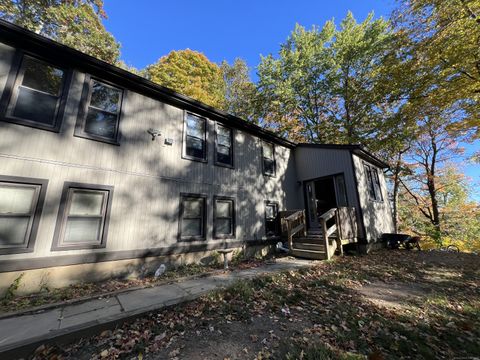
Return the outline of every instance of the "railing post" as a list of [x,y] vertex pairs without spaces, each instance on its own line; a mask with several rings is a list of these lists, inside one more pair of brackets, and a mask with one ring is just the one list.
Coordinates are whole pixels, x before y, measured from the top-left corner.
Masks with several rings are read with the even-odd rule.
[[331,256],[330,257],[329,243],[328,239],[327,230],[326,220],[323,218],[321,218],[321,223],[323,235],[324,244],[327,257],[327,260],[329,260]]
[[302,215],[303,231],[303,236],[306,237],[307,235],[306,217],[306,215],[305,210],[302,210]]

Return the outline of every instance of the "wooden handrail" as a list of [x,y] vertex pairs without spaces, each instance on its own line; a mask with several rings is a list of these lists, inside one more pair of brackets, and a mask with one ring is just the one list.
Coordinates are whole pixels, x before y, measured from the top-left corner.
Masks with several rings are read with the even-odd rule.
[[301,232],[306,237],[306,223],[305,210],[295,210],[292,214],[292,211],[284,212],[284,216],[287,213],[291,213],[288,216],[281,218],[282,231],[285,230],[287,236],[288,246],[291,251],[293,250],[293,236]]

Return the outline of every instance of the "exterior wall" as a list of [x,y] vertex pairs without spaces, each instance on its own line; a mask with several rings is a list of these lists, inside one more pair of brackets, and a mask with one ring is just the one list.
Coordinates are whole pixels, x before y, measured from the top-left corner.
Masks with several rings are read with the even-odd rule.
[[393,219],[389,202],[385,177],[382,169],[377,168],[380,182],[383,201],[374,201],[369,198],[366,176],[364,166],[364,162],[372,166],[372,165],[354,154],[352,155],[358,187],[359,200],[361,205],[362,211],[363,221],[366,233],[366,239],[368,243],[374,242],[378,240],[382,233],[389,233],[394,232]]
[[[277,170],[275,178],[262,175],[261,150],[261,139],[244,131],[234,130],[234,169],[214,166],[214,121],[207,120],[208,163],[182,159],[182,138],[184,110],[125,89],[120,122],[120,146],[73,136],[79,108],[85,74],[74,70],[60,132],[56,133],[0,121],[0,175],[39,178],[49,180],[44,207],[37,234],[34,253],[0,255],[0,272],[5,261],[11,264],[18,260],[25,262],[48,258],[52,264],[67,264],[73,255],[90,255],[88,262],[94,262],[125,258],[145,256],[140,250],[166,249],[171,252],[187,252],[199,245],[209,248],[219,247],[224,241],[212,239],[213,209],[213,195],[234,196],[236,211],[236,238],[227,242],[261,240],[265,237],[264,218],[265,199],[278,202],[280,210],[299,207],[298,199],[291,190],[296,188],[295,160],[291,149],[275,144]],[[108,236],[105,249],[52,251],[51,248],[63,185],[65,181],[114,186]],[[197,193],[207,195],[206,241],[181,242],[177,239],[180,193]],[[5,85],[14,51],[11,47],[0,44],[0,97]],[[153,141],[147,131],[150,127],[161,130],[162,136]],[[165,145],[164,138],[173,138],[173,145]],[[119,256],[107,255],[118,252]]]
[[[295,151],[295,158],[298,180],[302,182],[328,176],[342,173],[344,174],[348,205],[355,207],[357,214],[357,219],[361,219],[360,205],[358,201],[357,190],[350,151],[346,149],[333,149],[298,146]],[[363,233],[363,225],[361,221],[358,221],[358,237],[361,238]],[[305,206],[302,186],[300,189],[303,209]]]

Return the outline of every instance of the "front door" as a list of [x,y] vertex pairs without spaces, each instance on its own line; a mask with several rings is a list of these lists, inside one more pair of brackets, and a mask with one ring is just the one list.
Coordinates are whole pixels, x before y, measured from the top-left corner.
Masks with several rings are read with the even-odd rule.
[[317,228],[320,226],[317,211],[317,200],[315,190],[315,182],[311,181],[306,183],[306,193],[308,204],[308,212],[309,226],[312,228]]

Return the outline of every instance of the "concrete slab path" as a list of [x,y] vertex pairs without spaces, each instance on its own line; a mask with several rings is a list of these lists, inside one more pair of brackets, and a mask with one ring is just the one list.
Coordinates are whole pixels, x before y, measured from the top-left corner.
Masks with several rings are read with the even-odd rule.
[[0,319],[0,359],[21,357],[27,355],[42,343],[75,339],[84,335],[92,335],[101,329],[107,328],[151,311],[192,300],[213,290],[225,287],[240,279],[245,279],[281,271],[311,266],[314,261],[289,258],[282,258],[272,264],[240,271],[232,271],[200,278],[148,288],[127,291],[105,298],[93,298],[81,303],[65,305],[38,313],[21,315]]

